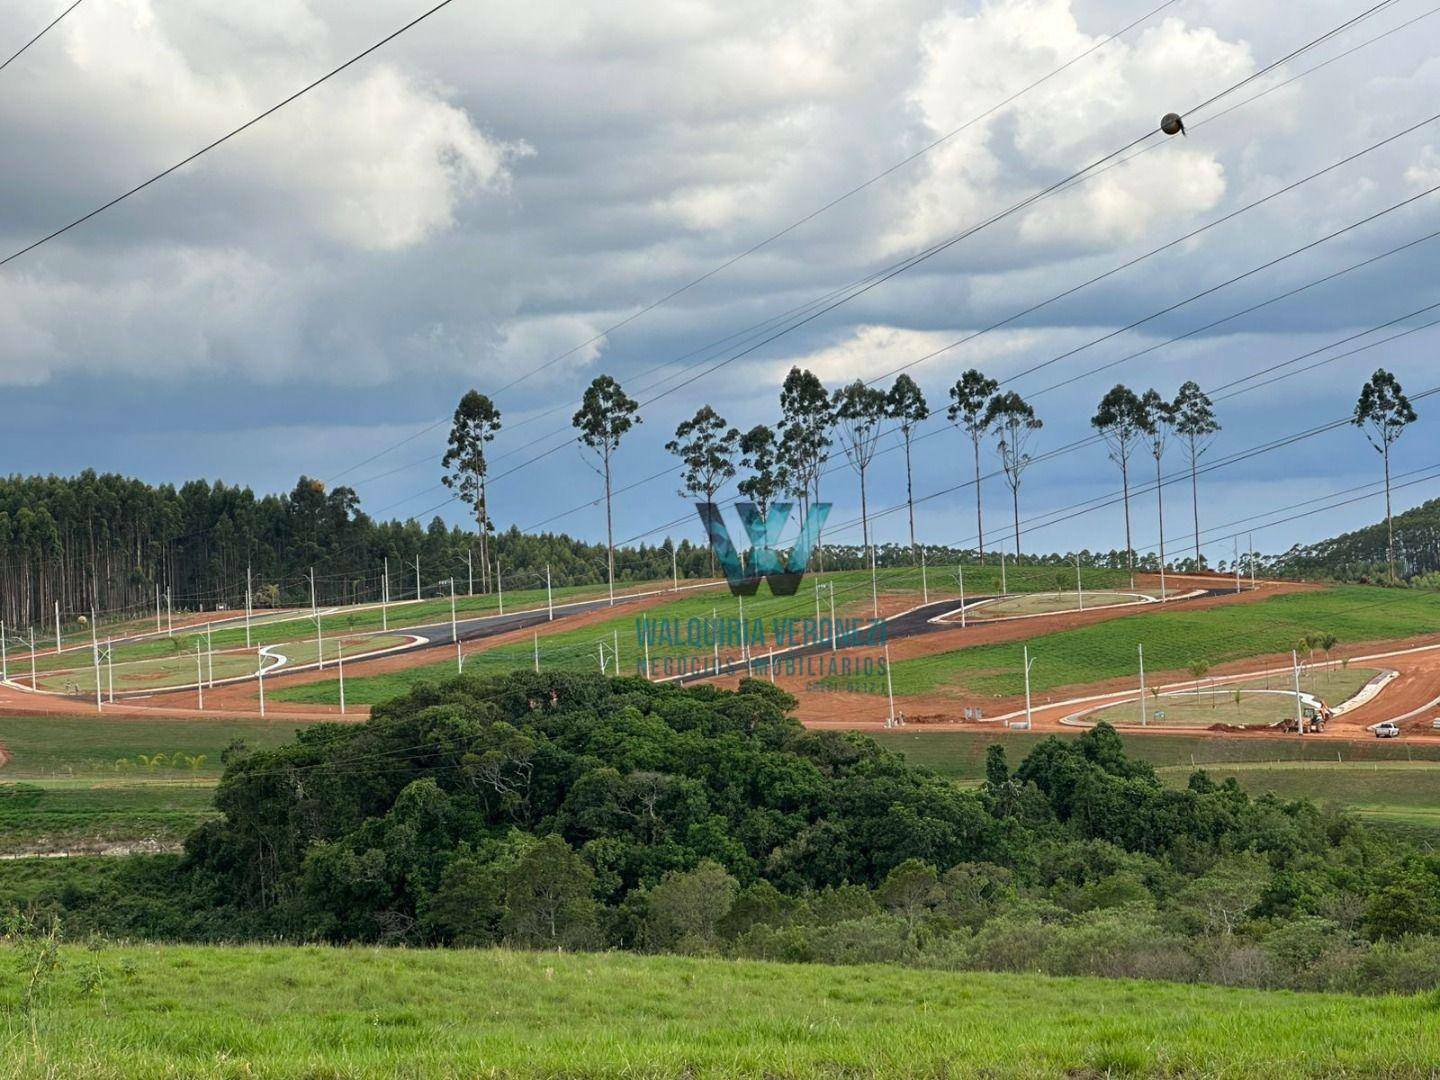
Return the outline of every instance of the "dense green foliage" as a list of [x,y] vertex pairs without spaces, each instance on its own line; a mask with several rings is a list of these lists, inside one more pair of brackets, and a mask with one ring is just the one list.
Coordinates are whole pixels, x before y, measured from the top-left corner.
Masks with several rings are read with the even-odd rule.
[[1432,1077],[1440,1046],[1434,995],[1368,998],[1002,974],[955,974],[872,965],[842,968],[636,955],[308,947],[62,946],[36,981],[27,977],[47,954],[41,941],[0,947],[0,1026],[7,1077],[206,1078],[512,1078],[850,1080],[878,1077],[1086,1078],[1156,1076],[1189,1078]]
[[[1296,546],[1274,559],[1268,570],[1275,575],[1312,579],[1321,578],[1344,581],[1383,582],[1387,580],[1387,527],[1381,522],[1316,543]],[[1432,587],[1440,583],[1440,499],[1433,499],[1394,517],[1397,571],[1402,579],[1427,583]]]
[[1040,741],[1012,773],[998,744],[988,748],[983,788],[967,791],[854,733],[808,732],[786,713],[791,701],[769,684],[748,680],[737,693],[593,677],[519,674],[427,685],[379,708],[364,726],[312,725],[292,743],[232,760],[216,792],[221,817],[198,828],[181,858],[137,860],[99,882],[77,880],[17,897],[39,913],[62,909],[72,930],[197,939],[290,938],[367,942],[634,948],[829,962],[889,961],[924,965],[1156,976],[1345,989],[1412,989],[1440,982],[1440,861],[1311,803],[1252,796],[1197,771],[1182,789],[1162,782],[1149,764],[1126,756],[1119,735],[1103,725],[1077,739]]

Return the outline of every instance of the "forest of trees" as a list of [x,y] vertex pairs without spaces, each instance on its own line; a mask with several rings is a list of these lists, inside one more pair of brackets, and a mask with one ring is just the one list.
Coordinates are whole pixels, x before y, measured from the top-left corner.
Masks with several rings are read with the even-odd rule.
[[[1387,575],[1387,529],[1384,521],[1318,543],[1296,546],[1274,560],[1274,572],[1280,575],[1307,578],[1320,577],[1346,581],[1383,582]],[[1440,499],[1434,499],[1394,517],[1395,553],[1399,578],[1418,584],[1440,586]]]
[[112,874],[75,877],[24,899],[30,921],[60,916],[69,933],[184,940],[311,940],[422,945],[619,948],[834,962],[897,962],[949,968],[998,968],[1368,991],[1414,991],[1440,979],[1440,859],[1402,837],[1305,802],[1251,796],[1198,770],[1180,790],[1166,785],[1103,724],[1075,740],[1045,739],[1012,769],[1000,744],[990,746],[984,786],[967,791],[854,733],[806,730],[789,713],[795,702],[769,683],[747,679],[736,692],[589,676],[521,673],[427,684],[376,709],[367,724],[310,726],[284,747],[254,752],[234,743],[215,800],[221,815],[188,838],[185,855],[134,858]]
[[[168,589],[175,611],[243,607],[248,566],[257,606],[309,603],[309,570],[315,571],[318,602],[330,604],[379,599],[382,569],[388,557],[394,598],[413,595],[415,557],[420,558],[422,583],[427,590],[453,575],[466,582],[466,552],[471,552],[478,592],[483,581],[476,531],[449,525],[436,516],[424,527],[414,520],[377,522],[364,513],[353,488],[327,488],[303,475],[289,494],[257,496],[248,488],[195,479],[178,487],[88,471],[74,477],[0,477],[0,618],[9,627],[50,626],[57,601],[67,626],[82,614],[146,613]],[[542,586],[547,565],[555,586],[604,583],[607,571],[607,546],[553,533],[523,535],[514,527],[489,538],[490,553],[502,563],[506,589]],[[658,543],[616,547],[616,576],[619,581],[663,580],[673,573],[669,543],[661,537]],[[708,548],[677,537],[676,560],[681,578],[697,578],[711,574]],[[869,561],[859,545],[825,545],[826,568],[863,569]],[[915,554],[907,544],[877,546],[880,567],[911,565]],[[1119,568],[1126,564],[1124,551],[1079,552],[1083,565]],[[931,566],[975,556],[975,552],[925,544]],[[1072,564],[1073,553],[1027,556],[1025,562]],[[1155,566],[1153,555],[1138,560],[1142,568]],[[1188,569],[1189,560],[1171,560],[1176,570]]]

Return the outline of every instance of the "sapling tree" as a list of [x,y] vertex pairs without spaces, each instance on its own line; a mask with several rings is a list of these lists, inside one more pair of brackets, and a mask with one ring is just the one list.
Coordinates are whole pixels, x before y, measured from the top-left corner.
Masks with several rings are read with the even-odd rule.
[[1033,408],[1016,393],[1012,391],[992,397],[986,409],[984,421],[985,428],[997,437],[997,449],[1007,483],[1012,492],[1015,550],[1018,564],[1021,554],[1021,533],[1018,494],[1024,472],[1032,462],[1028,447],[1035,434],[1044,426]]
[[1140,397],[1127,387],[1117,384],[1101,400],[1091,423],[1105,442],[1111,459],[1120,469],[1122,477],[1122,499],[1125,533],[1125,545],[1127,566],[1133,587],[1134,553],[1130,512],[1128,472],[1131,455],[1144,435],[1144,417]]
[[886,413],[888,418],[895,421],[902,440],[905,458],[907,503],[912,563],[916,558],[916,546],[912,462],[911,455],[913,438],[916,427],[929,416],[928,404],[920,388],[909,375],[902,373],[896,379],[886,397]]
[[446,452],[441,462],[446,471],[443,479],[445,485],[455,491],[459,498],[470,505],[475,515],[482,565],[482,589],[488,593],[490,578],[490,558],[489,539],[493,531],[487,496],[488,465],[485,450],[501,427],[501,414],[489,397],[472,389],[462,397],[455,411]]
[[952,423],[957,423],[972,441],[976,515],[979,563],[983,566],[985,551],[982,502],[980,446],[987,430],[986,419],[988,407],[998,388],[998,383],[975,369],[970,369],[963,374],[948,391],[952,402],[946,413]]
[[1192,483],[1192,504],[1196,569],[1203,569],[1203,558],[1201,552],[1198,504],[1198,464],[1221,427],[1215,415],[1212,401],[1194,381],[1187,381],[1180,387],[1172,406],[1174,430],[1183,440],[1189,464]]
[[572,416],[572,425],[577,429],[579,441],[595,455],[601,466],[597,471],[603,476],[606,513],[608,585],[613,600],[615,572],[612,502],[612,465],[613,457],[624,435],[642,421],[638,414],[639,404],[628,395],[614,378],[608,375],[600,375],[594,379],[583,395],[581,408]]
[[887,405],[885,393],[858,379],[834,392],[831,405],[843,452],[858,475],[862,516],[862,542],[866,551],[870,551],[870,536],[868,528],[867,472],[878,447],[881,424],[886,417]]
[[1363,431],[1373,448],[1382,456],[1384,468],[1387,534],[1387,561],[1389,577],[1393,584],[1397,579],[1391,489],[1391,449],[1406,427],[1417,420],[1418,416],[1395,376],[1383,368],[1377,370],[1363,387],[1354,409],[1352,423]]
[[[680,459],[682,466],[680,495],[713,504],[717,492],[736,474],[735,456],[740,438],[739,430],[731,427],[710,405],[699,408],[692,418],[683,421],[677,426],[674,439],[666,444],[666,450]],[[715,574],[715,558],[712,544],[710,551],[710,573]]]

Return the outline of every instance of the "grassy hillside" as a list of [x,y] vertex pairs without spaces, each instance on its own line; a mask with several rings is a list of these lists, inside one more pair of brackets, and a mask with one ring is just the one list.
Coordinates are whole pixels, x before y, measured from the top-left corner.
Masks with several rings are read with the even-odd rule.
[[[579,629],[539,634],[540,664],[543,670],[599,671],[598,643],[618,640],[621,672],[635,674],[643,655],[638,613],[628,612],[613,619]],[[745,602],[747,639],[756,653],[794,643],[776,642],[776,621],[795,621],[795,634],[803,633],[798,623],[816,616],[814,583],[822,579],[812,576],[804,581],[797,596],[775,597],[765,587]],[[405,671],[346,679],[346,703],[373,704],[403,693],[420,680],[447,678],[456,672],[454,656]],[[878,573],[878,592],[916,604],[926,595],[932,600],[959,593],[954,567],[931,567],[924,580],[920,568],[893,568]],[[649,619],[660,621],[710,620],[716,612],[722,620],[739,618],[736,600],[724,590],[695,593],[649,610]],[[837,618],[869,619],[872,611],[872,582],[868,570],[825,574],[823,581],[833,585]],[[486,650],[466,658],[466,671],[478,674],[497,674],[534,665],[533,644],[523,643]],[[1040,593],[1074,581],[1066,567],[1007,567],[1005,586],[1014,593]],[[331,679],[272,692],[274,699],[307,704],[338,704],[338,682]],[[649,655],[658,672],[666,659],[704,664],[712,658],[712,648],[708,641],[702,645],[653,643]],[[1000,568],[993,566],[965,568],[967,597],[1000,590]],[[1097,590],[1123,585],[1127,576],[1121,571],[1086,569],[1085,587]],[[721,662],[740,657],[737,630],[734,645],[720,644]],[[822,618],[829,618],[829,593],[822,593]],[[763,638],[754,634],[753,620],[759,620]]]
[[212,794],[222,769],[221,754],[233,740],[241,739],[254,750],[287,742],[302,723],[250,720],[140,720],[103,717],[0,718],[0,745],[10,758],[0,770],[0,854],[30,851],[91,850],[116,844],[151,843],[173,846],[201,821],[213,815]]
[[[1183,670],[1196,659],[1215,664],[1269,653],[1288,652],[1303,633],[1316,630],[1333,632],[1346,645],[1436,633],[1440,628],[1440,593],[1428,590],[1399,590],[1354,586],[1276,596],[1260,602],[1199,610],[1182,608],[1138,614],[1028,640],[1033,661],[1032,688],[1037,693],[1136,673],[1138,643],[1144,643],[1147,668],[1154,672]],[[894,692],[898,695],[946,691],[995,698],[1018,695],[1024,690],[1022,641],[956,650],[893,664]]]
[[361,949],[139,947],[61,948],[57,970],[36,980],[28,1010],[20,1003],[35,947],[8,948],[0,990],[8,1076],[211,1077],[469,1076],[760,1077],[1184,1075],[1188,1077],[1431,1076],[1440,1052],[1435,997],[1364,999],[1129,982],[913,971],[884,967],[835,968],[624,955]]

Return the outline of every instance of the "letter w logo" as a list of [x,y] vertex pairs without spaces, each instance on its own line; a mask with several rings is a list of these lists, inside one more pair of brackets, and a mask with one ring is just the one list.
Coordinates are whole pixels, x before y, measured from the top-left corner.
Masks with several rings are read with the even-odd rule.
[[714,551],[725,572],[732,594],[740,596],[755,595],[762,578],[768,580],[773,595],[790,596],[796,593],[830,509],[830,503],[815,503],[801,520],[799,534],[783,565],[778,545],[794,504],[786,502],[771,504],[767,517],[762,515],[754,503],[738,502],[736,506],[751,542],[748,560],[742,560],[732,541],[719,506],[713,503],[696,503],[697,509]]

